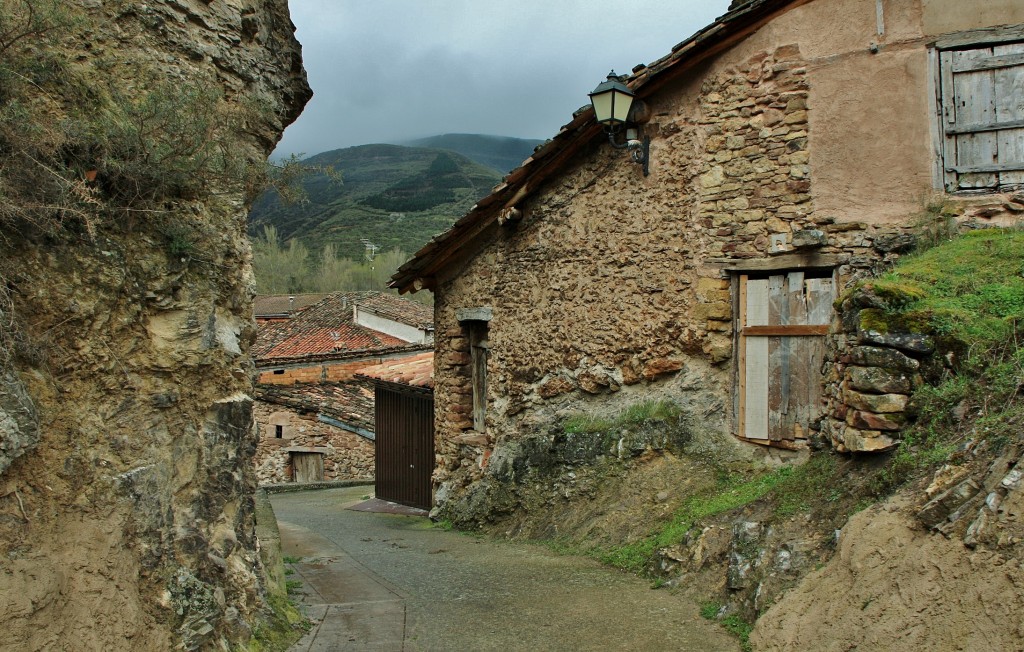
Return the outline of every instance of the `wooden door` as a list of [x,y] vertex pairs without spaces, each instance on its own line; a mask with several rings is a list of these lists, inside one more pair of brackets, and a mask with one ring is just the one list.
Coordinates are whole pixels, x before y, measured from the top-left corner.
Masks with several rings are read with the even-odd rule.
[[739,355],[737,432],[741,438],[782,445],[806,437],[812,422],[819,417],[821,405],[824,340],[831,318],[835,284],[830,276],[809,276],[801,270],[758,277],[744,275],[740,277]]
[[951,191],[978,189],[991,190],[1024,185],[1024,43],[1006,43],[968,49],[942,51],[939,55],[940,78],[939,83],[943,137],[943,162],[946,190]]
[[292,452],[293,475],[295,483],[303,483],[324,481],[324,471],[323,456],[321,453],[307,452]]
[[431,392],[398,391],[378,385],[375,391],[375,493],[377,498],[424,509],[430,509],[432,505],[432,489],[431,478],[434,466],[434,411],[433,396]]

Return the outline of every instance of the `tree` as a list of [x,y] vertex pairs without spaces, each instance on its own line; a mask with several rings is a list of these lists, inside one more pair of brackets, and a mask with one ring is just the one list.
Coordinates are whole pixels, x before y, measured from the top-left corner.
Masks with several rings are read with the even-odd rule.
[[307,266],[308,250],[297,238],[289,240],[287,248],[282,247],[275,226],[265,225],[263,231],[263,237],[253,240],[253,266],[258,291],[262,294],[277,294],[300,293],[308,291],[309,283],[309,270]]

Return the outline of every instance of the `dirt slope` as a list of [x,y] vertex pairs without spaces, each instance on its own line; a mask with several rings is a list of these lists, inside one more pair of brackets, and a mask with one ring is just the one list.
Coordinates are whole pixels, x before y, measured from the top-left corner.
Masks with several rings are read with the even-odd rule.
[[820,651],[859,650],[919,651],[924,650],[1024,650],[1024,565],[1016,555],[1003,551],[967,548],[961,541],[923,530],[912,517],[912,505],[903,497],[854,515],[842,532],[837,553],[827,565],[811,574],[759,618],[751,639],[756,650],[816,650]]

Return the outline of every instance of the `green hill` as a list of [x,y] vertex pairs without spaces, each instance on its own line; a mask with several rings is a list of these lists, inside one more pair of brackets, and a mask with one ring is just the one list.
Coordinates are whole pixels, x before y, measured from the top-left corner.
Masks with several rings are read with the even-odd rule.
[[366,145],[326,152],[304,159],[303,163],[312,167],[329,166],[342,175],[340,183],[323,174],[311,174],[301,182],[309,200],[296,204],[283,203],[274,191],[267,192],[255,202],[249,217],[250,235],[260,235],[264,224],[275,225],[282,242],[296,237],[316,252],[328,243],[336,243],[339,255],[355,259],[361,257],[366,249],[361,240],[368,240],[385,251],[398,247],[409,253],[416,251],[432,236],[446,229],[500,182],[500,174],[455,152],[437,149],[391,145]]
[[473,134],[446,134],[402,143],[409,146],[451,150],[467,157],[476,162],[493,168],[504,174],[520,166],[524,160],[532,154],[536,146],[544,142],[540,140]]

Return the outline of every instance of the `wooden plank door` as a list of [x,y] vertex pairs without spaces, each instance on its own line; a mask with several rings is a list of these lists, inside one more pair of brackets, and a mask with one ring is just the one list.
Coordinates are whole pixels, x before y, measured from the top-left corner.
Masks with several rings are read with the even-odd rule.
[[818,417],[821,403],[821,368],[824,355],[824,339],[831,317],[834,284],[831,277],[807,277],[802,270],[756,278],[745,275],[740,277],[739,355],[737,432],[743,439],[782,444],[806,437],[811,423]]
[[294,480],[297,483],[303,483],[324,481],[324,472],[323,455],[319,453],[309,452],[292,452],[292,457]]
[[430,509],[432,505],[432,489],[431,478],[434,466],[434,410],[432,394],[395,391],[378,385],[375,392],[375,493],[377,498],[424,509]]

